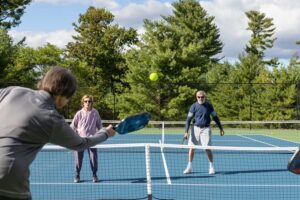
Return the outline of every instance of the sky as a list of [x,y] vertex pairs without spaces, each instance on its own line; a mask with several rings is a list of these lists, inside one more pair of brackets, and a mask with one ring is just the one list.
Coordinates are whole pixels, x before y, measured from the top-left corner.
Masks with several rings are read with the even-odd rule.
[[[161,16],[167,16],[172,14],[172,3],[180,0],[33,0],[31,4],[26,7],[25,14],[22,16],[20,25],[10,30],[9,33],[16,43],[25,36],[27,45],[35,48],[50,43],[62,48],[69,42],[72,41],[72,35],[76,34],[72,23],[76,23],[80,14],[84,14],[87,10],[89,6],[104,8],[111,12],[115,17],[114,22],[125,28],[131,27],[137,29],[139,33],[143,33],[143,19],[156,20],[161,20]],[[237,58],[244,50],[251,36],[251,32],[247,30],[248,19],[245,14],[246,11],[255,10],[265,13],[268,18],[273,18],[273,22],[276,29],[274,36],[277,38],[272,49],[266,51],[266,57],[278,57],[283,64],[287,64],[292,55],[296,53],[300,56],[300,45],[295,44],[297,40],[300,40],[300,0],[199,0],[200,4],[204,7],[208,14],[215,17],[215,23],[220,31],[220,38],[224,45],[223,51],[220,56],[226,60],[235,62]]]

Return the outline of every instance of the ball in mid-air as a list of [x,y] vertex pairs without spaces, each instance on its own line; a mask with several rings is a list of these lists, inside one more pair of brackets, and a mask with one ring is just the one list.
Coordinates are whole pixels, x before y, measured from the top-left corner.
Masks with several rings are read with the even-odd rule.
[[149,79],[152,81],[157,81],[158,79],[158,74],[154,72],[150,74]]

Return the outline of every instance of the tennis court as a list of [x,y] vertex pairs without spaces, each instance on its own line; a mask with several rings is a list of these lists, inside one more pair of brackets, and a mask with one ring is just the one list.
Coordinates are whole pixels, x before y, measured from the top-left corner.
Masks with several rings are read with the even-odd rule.
[[[298,199],[300,195],[300,177],[287,171],[287,163],[293,152],[299,144],[282,139],[265,135],[253,135],[227,134],[222,137],[217,134],[213,135],[213,147],[216,175],[208,175],[208,164],[206,156],[202,147],[197,147],[193,167],[193,173],[186,175],[182,173],[187,163],[188,146],[180,144],[183,134],[165,134],[162,139],[161,133],[136,134],[118,135],[105,143],[97,146],[99,154],[99,168],[98,175],[101,181],[93,184],[87,153],[85,155],[81,176],[82,182],[73,184],[74,168],[73,152],[53,146],[49,146],[39,154],[31,169],[31,188],[33,195],[33,199],[54,200],[83,199],[149,199],[152,194],[152,199],[239,199],[249,200],[254,199]],[[161,143],[163,138],[165,144]]]

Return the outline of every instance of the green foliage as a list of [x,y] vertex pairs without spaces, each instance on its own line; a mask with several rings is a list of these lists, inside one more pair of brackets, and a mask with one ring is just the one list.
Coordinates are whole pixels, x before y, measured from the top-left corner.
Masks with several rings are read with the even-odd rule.
[[35,83],[51,66],[61,65],[62,61],[62,57],[61,56],[63,51],[54,45],[48,44],[43,47],[40,47],[36,49],[28,47],[20,47],[15,57],[14,61],[6,70],[6,79],[12,81],[31,83]]
[[81,15],[78,21],[79,25],[74,24],[75,29],[79,35],[73,37],[75,41],[68,44],[67,49],[70,58],[74,58],[87,63],[87,66],[91,67],[92,74],[90,74],[90,81],[92,85],[96,83],[106,87],[113,82],[120,80],[120,74],[124,74],[124,60],[121,54],[125,47],[132,45],[136,40],[136,31],[132,29],[126,30],[115,25],[110,25],[113,21],[113,15],[104,9],[99,9],[92,7],[90,7],[85,14]]
[[268,48],[273,48],[273,43],[277,39],[273,37],[275,29],[272,18],[267,18],[265,14],[258,11],[254,11],[252,10],[245,13],[249,20],[247,30],[249,30],[252,32],[251,36],[251,40],[249,41],[249,45],[246,46],[246,52],[249,54],[253,54],[257,55],[261,58],[265,57],[264,56],[264,51]]
[[220,72],[209,72],[209,80],[217,82],[216,84],[207,96],[214,104],[214,106],[222,120],[288,120],[297,118],[296,106],[297,104],[297,88],[295,83],[299,82],[300,78],[300,65],[294,61],[298,58],[292,59],[289,67],[281,66],[277,66],[272,68],[268,67],[258,56],[252,55],[240,56],[240,61],[231,67],[225,62],[223,69],[228,69]]
[[153,82],[148,79],[150,68],[149,70],[148,59],[149,57],[147,53],[143,52],[139,52],[138,50],[130,50],[126,55],[127,64],[130,68],[130,73],[126,73],[126,80],[130,86],[130,87],[124,89],[123,93],[118,96],[116,105],[119,112],[119,117],[122,118],[129,114],[138,113],[136,112],[146,111],[151,109],[153,115],[155,112],[158,116],[160,112],[159,104],[160,98],[158,94],[158,90],[161,74],[158,74],[159,78],[157,82]]
[[[65,50],[50,44],[37,48],[26,47],[23,40],[14,45],[12,39],[7,33],[7,29],[17,25],[26,6],[30,1],[13,0],[15,1],[2,1],[0,11],[0,86],[6,86],[9,81],[34,88],[36,83],[51,66],[59,65],[68,68],[76,75],[79,85],[78,90],[68,106],[60,111],[67,118],[72,118],[77,110],[81,108],[80,99],[85,94],[90,94],[94,96],[94,106],[100,111],[102,119],[120,119],[130,114],[145,111],[151,112],[153,120],[184,120],[189,107],[195,100],[195,92],[200,89],[206,90],[208,99],[214,106],[221,120],[284,120],[300,118],[297,110],[300,100],[300,64],[298,54],[293,55],[288,66],[283,66],[278,63],[277,57],[265,62],[264,52],[269,48],[273,48],[275,28],[271,18],[267,18],[264,13],[253,11],[245,12],[249,20],[248,29],[252,34],[245,53],[241,53],[237,62],[233,64],[227,62],[221,63],[217,56],[221,52],[223,47],[218,29],[214,23],[214,16],[209,16],[197,0],[180,0],[173,3],[173,14],[156,21],[144,20],[145,32],[138,42],[136,30],[123,28],[114,23],[114,16],[105,9],[91,7],[79,17],[78,22],[73,24],[77,34],[73,36],[75,42],[70,42]],[[151,72],[158,72],[159,79],[155,82],[148,80]]]
[[[275,68],[268,72],[268,76],[271,77],[272,75],[272,83],[266,84],[262,92],[261,90],[257,95],[261,103],[256,103],[257,107],[254,111],[259,111],[259,115],[256,116],[255,119],[260,119],[264,118],[264,120],[287,120],[296,118],[296,113],[294,108],[296,104],[297,87],[296,89],[295,84],[299,79],[299,66],[297,67],[291,65],[287,67],[282,66]],[[259,88],[259,85],[255,86]]]
[[[286,106],[287,101],[291,103],[289,99],[293,97],[292,92],[292,88],[286,88],[286,90],[277,84],[273,85],[276,81],[276,71],[278,66],[277,59],[272,59],[266,62],[264,60],[264,52],[267,48],[271,48],[276,38],[272,38],[275,29],[273,26],[272,19],[265,16],[265,14],[257,11],[249,11],[245,13],[249,20],[247,30],[251,30],[252,34],[249,43],[246,47],[246,54],[241,54],[237,63],[231,67],[225,63],[223,70],[219,68],[218,72],[212,72],[208,73],[210,80],[214,80],[218,82],[224,81],[225,84],[218,84],[212,91],[211,98],[213,101],[216,109],[224,120],[257,120],[276,119],[274,113],[281,117],[283,116],[274,110]],[[287,77],[281,82],[285,83],[291,80]],[[265,64],[271,64],[274,71],[270,68]],[[290,113],[285,117],[293,117]],[[278,94],[278,90],[283,92]],[[286,100],[282,102],[281,98]]]
[[233,83],[232,85],[233,80],[230,79],[235,76],[231,75],[234,69],[234,66],[227,62],[225,62],[217,65],[207,73],[207,82],[208,80],[210,90],[207,94],[207,98],[213,105],[219,116],[222,117],[222,120],[229,120],[227,119],[234,116],[238,116],[239,111],[237,105],[234,101],[233,98],[235,98],[237,92],[237,88]]
[[34,68],[37,62],[36,59],[36,51],[32,48],[27,47],[23,47],[21,48],[20,48],[17,54],[13,64],[9,66],[6,70],[7,74],[7,79],[9,80],[13,80],[17,82],[22,82],[31,83],[35,81],[38,76],[36,72],[35,73]]
[[21,17],[24,13],[24,11],[26,7],[31,1],[32,0],[1,0],[0,3],[0,28],[9,29],[18,25],[21,21],[20,22]]
[[137,34],[135,30],[131,28],[127,30],[118,26],[112,24],[114,17],[111,13],[104,9],[100,8],[90,7],[86,12],[79,17],[78,24],[73,24],[78,35],[73,36],[75,42],[70,42],[67,46],[67,51],[68,59],[76,61],[78,62],[75,66],[82,74],[77,74],[79,79],[85,86],[91,88],[85,93],[93,94],[95,98],[99,100],[98,105],[101,106],[101,110],[102,116],[108,118],[112,117],[110,110],[114,108],[114,104],[111,100],[112,93],[117,93],[122,92],[122,88],[124,75],[127,68],[122,54],[125,49],[136,43],[137,39]]
[[[144,23],[145,32],[137,48],[128,52],[126,58],[128,69],[126,76],[126,80],[129,85],[129,89],[125,90],[119,99],[118,108],[121,116],[143,110],[151,111],[153,120],[165,120],[169,119],[176,120],[185,118],[188,108],[195,99],[194,94],[199,89],[207,89],[206,84],[200,84],[201,82],[205,83],[205,74],[209,69],[213,67],[217,60],[215,56],[222,51],[222,44],[219,38],[219,31],[213,22],[214,18],[207,15],[207,13],[196,0],[184,0],[173,3],[173,15],[167,17],[163,17],[163,21],[155,21],[145,20]],[[152,83],[148,77],[151,72],[157,72],[159,77],[158,81]]]
[[4,79],[6,75],[5,73],[5,69],[13,62],[15,54],[18,48],[18,46],[14,45],[13,44],[12,38],[9,36],[7,31],[3,29],[0,29],[0,79]]
[[[196,62],[198,66],[205,65],[210,62],[219,60],[213,57],[221,52],[223,47],[222,43],[219,38],[220,37],[219,30],[213,22],[214,18],[213,16],[209,16],[204,8],[195,0],[181,0],[178,2],[173,3],[174,11],[174,16],[164,17],[164,20],[169,24],[171,29],[175,31],[177,35],[177,37],[171,39],[180,39],[175,42],[182,48],[182,52],[178,52],[182,54],[182,61],[187,65],[195,65]],[[187,61],[191,61],[187,63]]]

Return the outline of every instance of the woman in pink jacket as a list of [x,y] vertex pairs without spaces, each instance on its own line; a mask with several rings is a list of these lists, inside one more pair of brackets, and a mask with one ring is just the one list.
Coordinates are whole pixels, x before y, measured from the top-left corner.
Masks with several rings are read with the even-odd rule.
[[[96,131],[101,129],[102,128],[102,124],[100,116],[98,112],[94,107],[93,109],[93,97],[90,95],[84,95],[81,100],[81,103],[82,109],[77,112],[72,121],[71,126],[81,137],[88,137],[96,135]],[[98,158],[97,153],[97,149],[95,148],[87,148],[90,162],[91,169],[93,174],[92,181],[94,182],[98,182],[97,172],[98,168],[98,164],[97,160]],[[77,151],[73,154],[75,154],[75,175],[76,173],[74,180],[75,184],[80,182],[80,173],[82,165],[84,153],[84,151]]]

